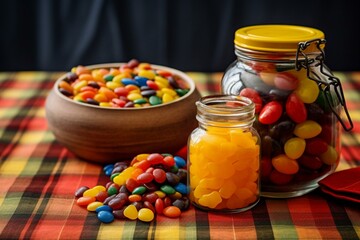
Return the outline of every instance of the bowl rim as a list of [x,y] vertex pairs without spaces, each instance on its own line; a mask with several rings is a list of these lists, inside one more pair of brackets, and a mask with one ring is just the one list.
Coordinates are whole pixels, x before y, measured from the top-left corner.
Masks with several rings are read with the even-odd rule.
[[[150,64],[153,69],[158,70],[165,70],[170,72],[178,76],[188,84],[190,88],[186,95],[180,97],[170,102],[157,105],[153,106],[147,106],[138,108],[134,107],[130,108],[123,108],[105,107],[84,103],[76,101],[67,97],[60,92],[58,86],[60,82],[66,78],[68,73],[61,75],[55,82],[53,88],[54,93],[64,100],[77,105],[87,107],[98,109],[116,111],[137,111],[143,109],[143,110],[147,109],[147,110],[155,108],[161,108],[181,101],[192,95],[193,92],[196,91],[196,85],[193,79],[183,71],[162,65]],[[90,65],[86,65],[85,67],[92,70],[94,69],[103,68],[120,67],[126,64],[125,62],[119,62],[117,63],[103,63]]]

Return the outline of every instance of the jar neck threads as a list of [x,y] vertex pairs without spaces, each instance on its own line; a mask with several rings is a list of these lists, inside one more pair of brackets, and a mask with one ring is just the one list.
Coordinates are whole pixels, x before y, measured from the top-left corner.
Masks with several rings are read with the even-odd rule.
[[232,95],[214,95],[208,96],[202,98],[196,102],[197,109],[197,113],[196,118],[198,120],[200,127],[205,128],[209,126],[227,128],[239,127],[246,128],[250,128],[255,120],[255,104],[249,99],[245,97]]
[[[269,52],[261,51],[246,49],[241,48],[235,45],[235,50],[234,50],[236,57],[237,55],[238,60],[245,61],[243,60],[265,62],[277,63],[282,64],[280,63],[290,64],[294,66],[294,70],[296,67],[296,63],[297,57],[296,52]],[[313,53],[308,53],[308,57],[311,58],[315,58],[318,56],[319,52],[311,52]],[[299,61],[306,59],[302,56],[298,56],[298,60],[301,60]]]

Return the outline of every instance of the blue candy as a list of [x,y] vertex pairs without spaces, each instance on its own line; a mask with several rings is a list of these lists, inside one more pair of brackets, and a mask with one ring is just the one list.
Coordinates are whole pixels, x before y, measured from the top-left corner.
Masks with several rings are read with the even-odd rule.
[[96,212],[98,213],[102,211],[105,211],[112,212],[112,208],[110,206],[106,205],[101,205],[103,206],[100,206],[96,208]]
[[99,211],[97,215],[99,220],[104,223],[109,223],[113,221],[114,220],[114,216],[111,212],[107,211]]
[[114,164],[109,164],[105,166],[104,166],[103,170],[106,176],[110,176],[111,175],[114,168]]
[[140,86],[138,82],[132,79],[127,78],[123,78],[121,81],[122,84],[127,85],[133,85]]
[[139,85],[140,86],[147,86],[147,83],[146,83],[148,80],[148,78],[137,76],[134,78],[135,80]]
[[179,192],[184,195],[189,193],[189,191],[188,186],[182,183],[178,183],[178,184],[174,186],[174,189],[178,192]]
[[178,156],[175,156],[174,159],[176,164],[178,168],[182,168],[186,166],[186,161],[182,158]]

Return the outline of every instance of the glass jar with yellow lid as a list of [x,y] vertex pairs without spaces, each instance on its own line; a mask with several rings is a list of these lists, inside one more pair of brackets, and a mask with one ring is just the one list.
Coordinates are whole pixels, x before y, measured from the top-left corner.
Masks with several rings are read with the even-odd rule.
[[347,131],[351,130],[353,125],[347,109],[340,81],[331,72],[324,62],[324,53],[325,41],[323,32],[314,28],[290,25],[256,25],[238,29],[235,33],[235,54],[237,58],[227,69],[222,78],[221,87],[224,94],[244,96],[251,99],[255,104],[256,121],[254,125],[261,137],[261,182],[262,196],[273,197],[293,197],[305,194],[317,188],[320,180],[335,171],[339,162],[341,150],[340,137],[341,133],[340,124]]

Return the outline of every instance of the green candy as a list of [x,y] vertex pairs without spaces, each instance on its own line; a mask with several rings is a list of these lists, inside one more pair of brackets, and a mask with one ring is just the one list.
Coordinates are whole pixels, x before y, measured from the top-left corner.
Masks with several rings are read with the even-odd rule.
[[176,191],[174,188],[169,185],[164,185],[160,187],[161,191],[167,194],[167,195],[171,195],[175,193]]
[[113,183],[113,179],[121,173],[115,173],[111,175],[110,178]]
[[147,103],[147,100],[143,98],[139,98],[141,99],[137,99],[133,101],[135,105],[136,104],[142,104]]
[[106,82],[109,82],[113,80],[114,76],[112,75],[106,75],[104,78]]
[[146,187],[142,186],[140,186],[136,188],[132,191],[132,194],[136,194],[140,195],[144,193],[145,193],[146,189]]
[[112,186],[110,186],[107,191],[109,195],[110,196],[118,193],[118,189],[116,187]]
[[162,101],[159,97],[155,96],[151,96],[149,99],[150,104],[153,105],[158,105],[162,103]]
[[180,96],[183,96],[189,92],[189,90],[187,89],[175,89],[176,93]]

